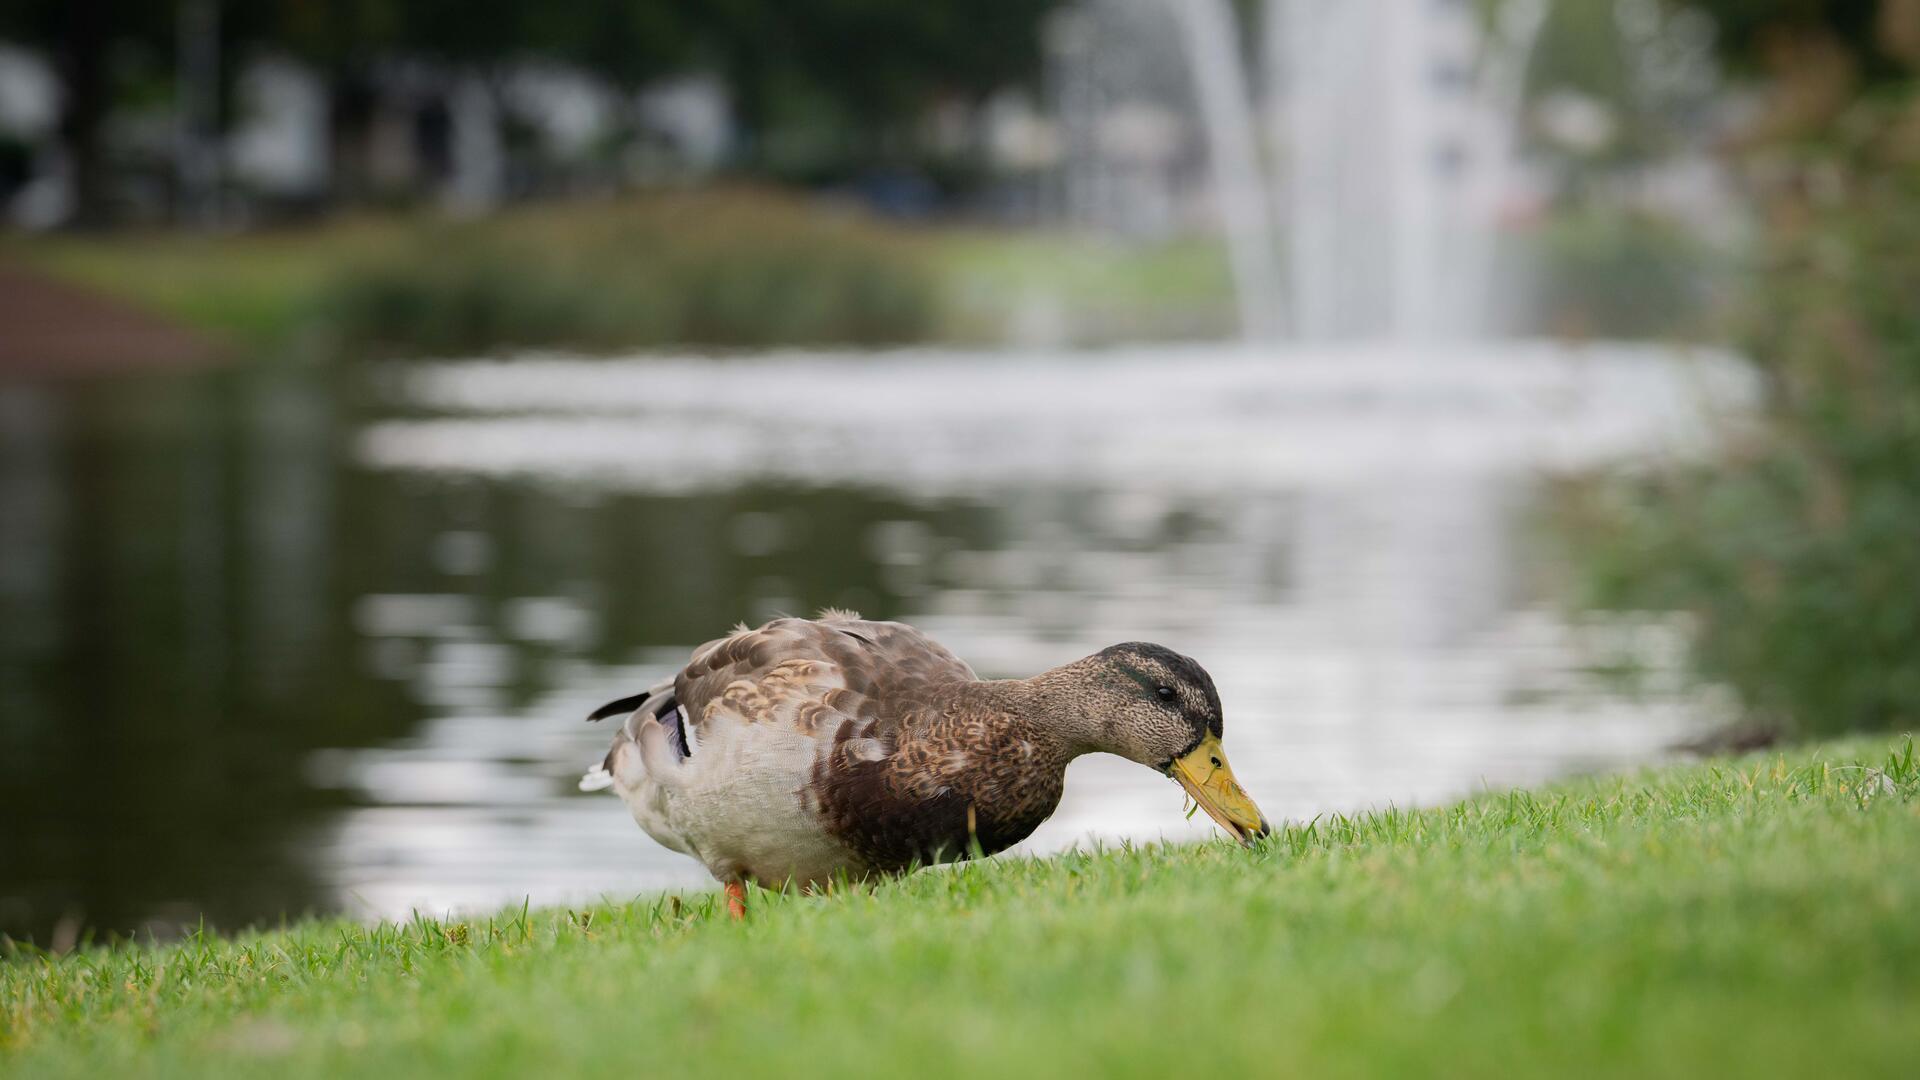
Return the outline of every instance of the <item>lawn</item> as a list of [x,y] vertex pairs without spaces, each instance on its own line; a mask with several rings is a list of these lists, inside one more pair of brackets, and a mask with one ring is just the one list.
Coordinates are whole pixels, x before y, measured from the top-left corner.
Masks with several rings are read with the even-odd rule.
[[1920,767],[1911,737],[1844,743],[1480,797],[1422,812],[1392,810],[1289,827],[1249,852],[1224,841],[992,861],[821,899],[754,894],[749,922],[730,925],[708,895],[373,927],[331,922],[167,946],[87,950],[57,960],[19,954],[0,966],[0,1074],[27,1075],[574,1075],[1132,1075],[1153,1077],[1483,1075],[1913,1075],[1920,1042]]
[[315,343],[332,352],[449,355],[496,348],[555,347],[603,351],[678,345],[743,346],[895,343],[922,339],[934,319],[934,283],[909,238],[874,221],[775,192],[741,189],[519,206],[488,217],[458,218],[430,212],[349,215],[307,226],[225,234],[160,231],[2,237],[0,255],[112,295],[268,356]]
[[871,219],[837,204],[759,189],[720,189],[515,207],[485,218],[457,219],[429,212],[348,215],[304,226],[218,234],[165,231],[0,236],[0,257],[91,287],[261,355],[277,355],[297,346],[355,350],[378,344],[408,355],[443,355],[516,346],[616,351],[648,348],[1029,341],[1072,344],[1228,335],[1234,328],[1230,280],[1218,241],[1196,238],[1120,243],[1056,232],[908,225]]
[[942,288],[942,335],[960,340],[993,343],[1008,339],[1097,345],[1148,340],[1202,340],[1232,337],[1239,331],[1232,281],[1223,244],[1211,234],[1135,241],[1047,231],[948,229],[929,231],[923,238]]
[[390,255],[402,238],[396,223],[379,219],[355,219],[316,228],[287,229],[248,234],[201,234],[166,231],[0,237],[0,255],[115,297],[242,346],[280,346],[309,329],[310,319],[338,278],[352,267]]

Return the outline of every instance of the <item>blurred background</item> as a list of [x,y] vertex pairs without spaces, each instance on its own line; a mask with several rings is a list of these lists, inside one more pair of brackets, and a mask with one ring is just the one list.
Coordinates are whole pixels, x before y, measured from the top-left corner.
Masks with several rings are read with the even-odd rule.
[[[48,946],[333,912],[389,917],[702,885],[698,866],[649,843],[615,800],[574,790],[609,735],[579,721],[593,706],[659,678],[731,624],[836,605],[917,623],[991,676],[1024,675],[1124,639],[1155,639],[1199,658],[1217,677],[1242,778],[1276,819],[1417,803],[1705,748],[1912,723],[1920,704],[1920,111],[1910,90],[1920,42],[1917,0],[548,0],[0,0],[0,934]],[[1111,759],[1076,763],[1061,812],[1022,848],[1205,834],[1161,777]]]

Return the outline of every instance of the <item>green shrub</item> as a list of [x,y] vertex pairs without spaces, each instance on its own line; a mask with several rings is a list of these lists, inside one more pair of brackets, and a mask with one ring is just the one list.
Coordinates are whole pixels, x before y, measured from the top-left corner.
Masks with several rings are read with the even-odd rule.
[[554,346],[599,349],[676,345],[731,347],[844,344],[877,345],[921,340],[933,332],[937,290],[931,272],[901,242],[854,216],[829,214],[767,195],[728,194],[678,197],[524,211],[489,220],[424,227],[392,250],[345,270],[321,300],[322,320],[349,342],[397,350],[436,353],[518,346]]
[[1532,293],[1526,305],[1532,311],[1525,332],[1615,338],[1684,338],[1698,333],[1711,314],[1717,265],[1714,256],[1682,226],[1647,214],[1580,210],[1551,218],[1539,232],[1529,237],[1519,254]]
[[1862,124],[1852,140],[1803,163],[1794,195],[1773,200],[1768,261],[1760,278],[1749,350],[1767,382],[1762,425],[1714,462],[1632,480],[1601,480],[1576,487],[1564,523],[1583,567],[1584,601],[1604,607],[1685,610],[1696,618],[1689,661],[1698,676],[1731,689],[1754,721],[1806,733],[1897,727],[1920,722],[1920,166],[1895,135],[1899,125]]

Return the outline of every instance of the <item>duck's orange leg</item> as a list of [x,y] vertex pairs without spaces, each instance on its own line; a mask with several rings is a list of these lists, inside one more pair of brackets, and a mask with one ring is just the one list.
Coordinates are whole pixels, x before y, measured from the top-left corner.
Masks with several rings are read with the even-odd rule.
[[729,914],[734,921],[744,921],[746,910],[745,902],[746,896],[744,885],[740,880],[727,881],[724,886]]

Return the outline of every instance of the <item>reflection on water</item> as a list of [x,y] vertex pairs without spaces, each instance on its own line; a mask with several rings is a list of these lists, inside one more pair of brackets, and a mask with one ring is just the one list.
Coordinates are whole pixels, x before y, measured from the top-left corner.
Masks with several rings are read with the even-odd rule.
[[[1418,801],[1648,757],[1691,722],[1680,700],[1626,703],[1579,683],[1568,630],[1538,586],[1549,570],[1519,524],[1539,471],[1700,444],[1699,402],[1738,403],[1747,387],[1730,362],[1614,350],[1409,357],[1365,352],[1279,357],[1198,348],[1095,356],[793,356],[754,361],[518,362],[391,366],[332,383],[298,372],[250,372],[63,389],[0,387],[0,931],[46,937],[59,921],[120,930],[199,919],[227,925],[316,909],[374,913],[564,900],[703,882],[697,866],[646,841],[614,799],[573,790],[608,734],[577,721],[593,705],[658,677],[732,622],[835,605],[917,622],[989,675],[1024,674],[1126,638],[1156,639],[1202,659],[1219,682],[1237,769],[1276,817]],[[1044,851],[1087,837],[1202,835],[1164,778],[1110,758],[1076,763],[1061,812],[1023,847]]]

